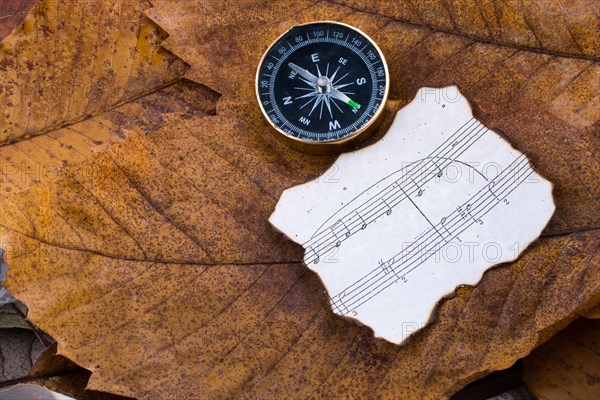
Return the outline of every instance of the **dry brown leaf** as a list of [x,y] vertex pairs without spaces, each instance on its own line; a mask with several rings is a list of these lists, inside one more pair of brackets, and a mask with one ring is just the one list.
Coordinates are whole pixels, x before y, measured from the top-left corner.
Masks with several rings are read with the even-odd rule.
[[599,319],[600,317],[600,304],[597,305],[597,306],[587,311],[583,314],[583,317],[590,319]]
[[21,23],[32,7],[33,7],[37,0],[4,0],[0,5],[0,41],[4,38],[17,26]]
[[[500,129],[518,149],[527,154],[537,168],[556,185],[554,194],[558,199],[557,210],[545,234],[549,235],[600,227],[600,188],[595,177],[600,176],[600,163],[596,155],[600,150],[599,122],[600,118],[600,63],[600,48],[594,53],[592,59],[570,57],[477,41],[477,36],[453,35],[426,27],[398,22],[384,15],[363,12],[324,1],[296,0],[292,16],[288,3],[251,0],[224,3],[208,2],[200,6],[194,1],[173,2],[157,0],[147,14],[170,34],[163,45],[192,66],[185,74],[188,78],[205,84],[223,94],[225,101],[254,103],[254,77],[255,69],[264,51],[277,36],[294,24],[327,19],[351,23],[370,34],[380,46],[390,66],[390,99],[399,102],[391,108],[409,103],[421,86],[440,87],[456,84],[472,103],[476,117],[488,126]],[[577,7],[570,5],[571,14],[580,14],[583,21],[593,20],[596,1],[590,0]],[[562,29],[563,24],[549,13],[545,24]],[[585,39],[593,43],[600,42],[600,30],[595,30]],[[386,2],[362,2],[372,8]],[[451,8],[456,14],[463,3],[457,3]],[[510,31],[508,19],[506,25],[503,31]],[[502,43],[513,44],[506,39]]]
[[155,26],[140,16],[145,4],[144,0],[129,2],[109,2],[95,0],[60,2],[56,0],[48,0],[37,3],[18,29],[0,43],[2,101],[0,105],[0,143],[6,144],[39,134],[102,112],[128,100],[141,96],[179,78],[186,66],[160,47],[158,43],[165,37]]
[[33,332],[25,329],[7,328],[2,328],[0,331],[0,387],[3,382],[19,379],[26,376],[38,356],[42,351],[44,347]]
[[435,30],[468,37],[484,42],[502,44],[571,56],[597,58],[600,54],[600,21],[597,17],[600,13],[600,3],[594,0],[555,0],[547,1],[513,0],[498,1],[494,0],[407,0],[388,1],[334,0],[334,1],[366,11],[388,16],[398,20],[430,27]]
[[[589,258],[599,243],[596,231],[547,240],[531,249],[521,261],[511,266],[491,270],[476,289],[462,289],[457,297],[444,303],[438,311],[438,321],[401,348],[372,338],[372,332],[333,316],[326,306],[326,299],[317,277],[297,264],[246,265],[219,265],[187,264],[178,255],[176,227],[161,224],[149,203],[131,185],[97,182],[85,183],[87,190],[75,183],[76,177],[67,177],[60,187],[78,189],[83,204],[103,203],[102,192],[111,187],[119,198],[128,198],[130,212],[141,212],[149,230],[162,229],[175,236],[168,243],[149,238],[142,243],[146,252],[160,251],[173,261],[137,261],[63,248],[74,244],[65,242],[52,246],[22,235],[10,235],[23,246],[11,261],[13,265],[39,265],[37,273],[15,274],[12,288],[33,305],[30,317],[58,339],[61,353],[94,372],[89,387],[142,398],[229,397],[243,393],[248,398],[300,398],[312,394],[323,399],[346,396],[384,398],[436,397],[453,391],[483,372],[507,367],[550,334],[577,309],[598,294],[600,278],[597,269],[585,269],[599,260]],[[64,224],[57,214],[72,206],[52,193],[51,203],[36,206],[51,224]],[[120,180],[123,172],[134,173],[118,152],[107,151],[104,165]],[[79,205],[79,217],[98,227],[100,214]],[[125,221],[122,233],[109,235],[115,240],[130,241],[125,232],[144,222]],[[166,188],[149,186],[146,198],[158,199]],[[191,186],[189,192],[177,194],[193,204],[199,195]],[[162,170],[156,174],[169,186],[169,174]],[[45,296],[51,288],[60,289],[61,296]],[[188,234],[201,236],[198,230],[187,229]],[[116,145],[110,150],[124,150],[125,145]],[[107,243],[101,251],[111,251],[111,243]],[[139,184],[137,174],[129,178]]]
[[[83,2],[46,1],[37,3],[19,27],[0,43],[0,173],[0,193],[27,189],[31,181],[54,180],[57,168],[76,165],[90,156],[92,147],[118,140],[123,137],[122,128],[144,125],[146,130],[155,128],[164,114],[171,112],[208,111],[200,98],[195,98],[191,107],[179,107],[188,96],[180,96],[181,90],[188,90],[177,82],[188,66],[158,45],[167,35],[142,14],[143,8],[149,6],[144,0],[116,2],[87,0]],[[210,93],[202,89],[197,97]]]
[[[31,307],[31,319],[58,340],[60,353],[92,371],[89,388],[142,398],[437,398],[449,395],[481,375],[510,366],[578,315],[600,301],[599,243],[600,239],[598,136],[598,61],[525,50],[505,45],[477,41],[465,35],[455,35],[326,2],[297,2],[292,6],[278,2],[156,2],[148,14],[171,35],[164,44],[191,66],[186,76],[223,94],[214,117],[174,117],[159,129],[145,132],[138,128],[126,130],[126,139],[100,151],[78,169],[63,171],[56,180],[3,198],[0,237],[9,242],[10,290]],[[542,174],[556,183],[557,215],[544,234],[559,237],[545,238],[530,248],[518,262],[489,271],[476,288],[464,288],[437,309],[437,321],[414,336],[403,348],[372,338],[372,331],[332,316],[319,278],[299,264],[301,250],[273,230],[266,221],[282,189],[318,175],[332,159],[299,154],[278,143],[255,103],[252,84],[256,65],[265,47],[292,23],[330,18],[355,25],[375,38],[389,61],[392,81],[388,114],[410,100],[419,87],[455,84],[472,100],[476,116],[489,126],[500,128],[518,148],[529,155]],[[86,166],[97,172],[92,177],[82,174]]]
[[[190,115],[201,116],[214,113],[217,94],[201,85],[184,79],[155,90],[143,96],[90,118],[26,139],[0,147],[0,164],[2,168],[2,174],[0,178],[0,195],[26,190],[32,182],[56,182],[59,169],[80,169],[80,163],[88,159],[94,151],[101,149],[103,145],[122,140],[127,129],[136,129],[146,132],[160,128],[167,121],[175,115]],[[86,171],[90,175],[96,172],[91,168]]]
[[524,360],[523,378],[539,400],[583,400],[600,398],[600,320],[591,320],[580,318],[543,345],[538,348]]

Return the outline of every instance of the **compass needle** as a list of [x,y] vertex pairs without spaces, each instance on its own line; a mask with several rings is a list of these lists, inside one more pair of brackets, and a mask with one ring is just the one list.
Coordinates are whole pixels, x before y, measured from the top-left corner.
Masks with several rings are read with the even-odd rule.
[[318,78],[305,69],[300,67],[297,65],[293,63],[289,63],[288,65],[309,83],[311,83],[315,84]]
[[256,73],[256,94],[261,109],[270,124],[279,132],[279,136],[291,146],[302,151],[321,153],[335,153],[355,145],[369,136],[374,130],[375,122],[383,111],[389,86],[387,65],[380,49],[366,34],[346,24],[328,21],[319,21],[292,27],[272,43],[263,56]]
[[334,88],[333,88],[331,93],[333,97],[338,99],[358,110],[362,106],[351,99],[345,94]]
[[309,85],[311,90],[315,88],[315,85],[311,82],[301,77],[302,78],[298,78],[302,81]]

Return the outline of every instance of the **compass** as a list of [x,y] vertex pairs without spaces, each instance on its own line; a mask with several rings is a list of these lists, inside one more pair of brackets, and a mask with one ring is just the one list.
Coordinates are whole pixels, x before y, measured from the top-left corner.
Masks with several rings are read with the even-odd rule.
[[389,90],[388,69],[384,56],[374,41],[358,29],[342,23],[323,21],[295,26],[283,34],[267,49],[258,67],[256,79],[256,91],[258,100],[264,115],[285,141],[294,148],[311,153],[331,153],[356,144],[368,137],[376,120],[382,112]]

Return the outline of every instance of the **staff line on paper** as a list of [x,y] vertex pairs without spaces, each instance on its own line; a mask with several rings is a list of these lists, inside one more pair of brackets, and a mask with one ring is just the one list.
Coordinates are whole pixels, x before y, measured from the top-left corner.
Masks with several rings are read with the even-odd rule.
[[[409,251],[417,245],[428,247],[438,245],[443,242],[428,239],[437,237],[433,228],[420,237],[421,244],[416,241],[386,262],[380,263],[380,267],[376,268],[331,298],[332,303],[340,312],[344,313],[337,303],[339,301],[347,311],[357,308],[392,284],[397,282],[432,256],[436,252],[430,252],[428,257],[415,265],[413,259],[418,253],[412,254],[404,263],[410,262],[398,271],[393,265],[408,257],[402,254]],[[441,224],[448,233],[448,237],[455,238],[475,223],[483,223],[482,218],[524,182],[533,173],[531,169],[528,174],[522,175],[522,179],[516,180],[511,184],[511,175],[504,173],[510,170],[525,168],[530,164],[524,156],[519,156],[489,184],[482,188],[470,199],[448,216],[442,219]],[[387,286],[385,278],[390,272],[394,273],[395,278]],[[386,285],[364,301],[360,301],[383,285]],[[448,239],[443,237],[436,228],[437,233],[448,243]],[[491,191],[491,187],[496,188],[496,192]],[[502,200],[497,196],[503,196]],[[377,284],[383,279],[383,283]],[[359,296],[358,300],[352,300]],[[366,290],[367,294],[362,295]],[[450,226],[445,224],[450,222]],[[398,273],[403,273],[400,277]],[[366,288],[362,287],[368,284]]]
[[[470,203],[466,202],[459,206],[455,209],[455,213],[457,210],[459,213],[458,215],[462,217],[462,221],[463,220],[466,213],[462,212],[462,207],[466,207],[466,205]],[[482,188],[472,197],[471,202],[472,204],[475,199],[476,199],[483,193],[485,193],[485,189],[489,189],[489,185]],[[424,235],[429,235],[424,239],[428,240],[432,235],[433,230],[429,230],[429,231],[422,235],[421,237],[422,239]],[[418,243],[415,240],[410,246],[403,250],[404,251],[411,249],[409,248],[413,246],[414,246]],[[500,201],[502,200],[498,198],[497,199],[497,195],[493,197],[499,202]],[[456,220],[456,216],[455,216],[449,221],[451,222]],[[444,217],[441,221],[447,220],[448,217]],[[503,183],[501,187],[503,186],[505,182],[509,182],[503,179]],[[401,255],[401,253],[400,253],[395,256],[397,257]],[[521,165],[520,161],[517,165]],[[448,230],[448,227],[445,227],[446,230]],[[377,270],[373,270],[372,272],[376,271]],[[451,215],[455,214],[453,212]]]
[[[484,135],[488,128],[471,119],[476,124],[470,124],[466,129],[472,128],[468,134],[465,141],[458,146],[460,140],[456,140],[446,153],[456,150],[452,157],[444,157],[441,168],[433,158],[428,158],[427,162],[416,165],[432,163],[436,166],[433,170],[428,167],[421,175],[420,181],[421,185],[417,184],[410,174],[417,168],[413,167],[407,174],[410,182],[406,183],[406,189],[397,182],[401,180],[407,181],[407,177],[401,177],[347,214],[325,229],[320,228],[319,233],[304,244],[309,255],[305,261],[307,265],[313,262],[318,263],[320,257],[335,248],[340,246],[342,241],[359,231],[385,214],[390,215],[392,208],[414,193],[422,194],[422,186],[438,175],[461,154],[469,148]],[[340,223],[344,224],[346,231],[343,236],[337,233],[336,229]],[[445,142],[449,142],[455,137],[455,133]],[[460,128],[467,126],[468,122]]]

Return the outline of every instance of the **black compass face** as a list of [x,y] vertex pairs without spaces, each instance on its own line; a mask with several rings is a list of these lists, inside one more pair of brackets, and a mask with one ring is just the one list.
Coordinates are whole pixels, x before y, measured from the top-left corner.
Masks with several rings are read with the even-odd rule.
[[275,42],[264,56],[257,73],[257,97],[266,116],[279,131],[300,141],[320,143],[342,141],[364,130],[378,115],[387,95],[388,79],[385,61],[378,47],[365,34],[347,25],[330,22],[317,22],[294,27]]

